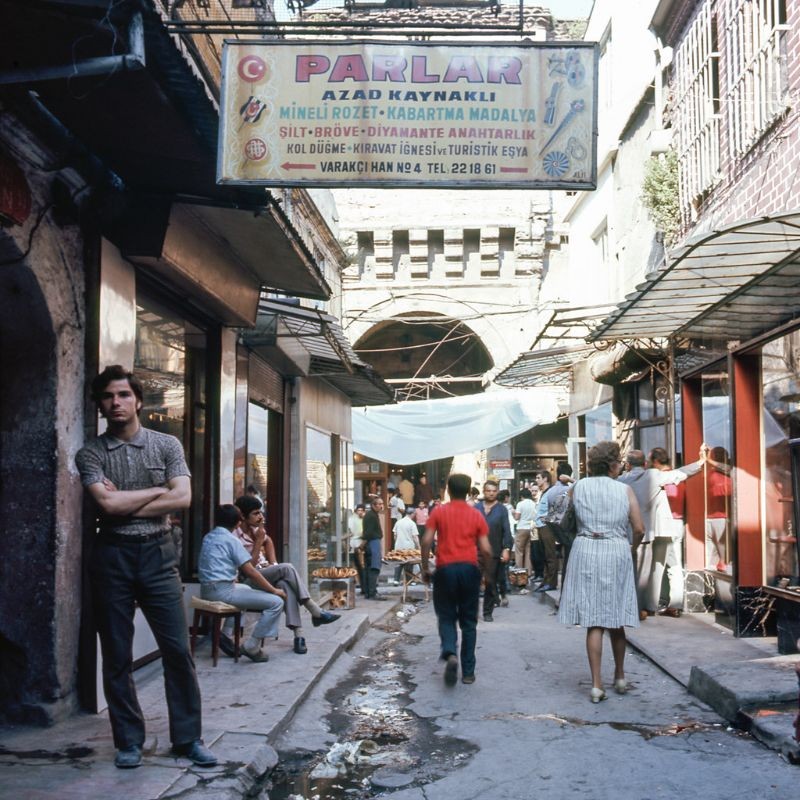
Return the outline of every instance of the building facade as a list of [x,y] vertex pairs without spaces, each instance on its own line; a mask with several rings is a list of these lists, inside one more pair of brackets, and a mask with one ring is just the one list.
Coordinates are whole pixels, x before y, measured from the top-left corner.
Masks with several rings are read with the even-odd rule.
[[[101,368],[117,362],[133,370],[145,388],[142,424],[178,437],[192,473],[192,506],[172,521],[182,538],[181,574],[191,597],[201,539],[210,526],[215,504],[232,501],[249,483],[260,484],[278,549],[305,570],[309,543],[316,535],[322,563],[334,563],[341,548],[342,508],[351,498],[350,402],[386,402],[392,393],[348,347],[338,321],[325,306],[340,278],[342,251],[327,219],[306,192],[280,197],[259,189],[220,188],[215,182],[218,80],[218,41],[170,34],[168,3],[142,1],[108,9],[53,3],[29,4],[2,0],[0,42],[0,360],[6,376],[0,399],[0,511],[3,523],[0,594],[0,706],[6,719],[47,723],[80,707],[94,710],[104,703],[97,689],[97,649],[84,566],[96,531],[95,516],[83,494],[73,459],[85,440],[103,430],[86,383]],[[146,625],[136,618],[135,659],[150,659],[155,647]],[[307,485],[320,486],[312,504]]]

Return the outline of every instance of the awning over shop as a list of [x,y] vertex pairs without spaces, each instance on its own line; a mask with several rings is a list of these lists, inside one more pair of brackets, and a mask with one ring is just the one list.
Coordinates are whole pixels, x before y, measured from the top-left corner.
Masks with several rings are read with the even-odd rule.
[[256,209],[232,208],[210,204],[193,205],[193,212],[203,220],[216,235],[225,239],[232,252],[245,267],[259,279],[263,286],[297,296],[318,299],[330,298],[331,291],[313,257],[290,222],[281,211],[268,204]]
[[505,441],[538,425],[554,422],[559,415],[556,395],[547,391],[505,389],[473,395],[423,401],[408,401],[389,406],[377,406],[369,408],[352,408],[353,450],[370,458],[395,464],[412,464],[484,449]]
[[567,389],[571,388],[572,368],[576,362],[583,360],[595,352],[597,348],[586,345],[585,340],[593,325],[607,314],[613,307],[605,305],[554,309],[537,335],[530,350],[520,356],[493,379],[495,383],[503,386],[518,387],[552,386]]
[[535,350],[524,353],[514,362],[495,378],[495,383],[505,386],[527,387],[548,386],[570,388],[572,380],[572,368],[575,363],[588,357],[595,349],[587,346],[573,345],[574,346]]
[[706,340],[745,341],[800,316],[800,210],[789,213],[748,220],[693,237],[673,254],[674,260],[660,271],[651,274],[587,337],[589,341],[629,339],[663,339],[671,336]]
[[257,353],[278,366],[284,375],[320,378],[348,396],[353,404],[360,406],[389,403],[393,397],[393,391],[373,369],[356,355],[335,317],[313,309],[308,309],[275,300],[260,300],[256,329],[243,331],[243,341]]

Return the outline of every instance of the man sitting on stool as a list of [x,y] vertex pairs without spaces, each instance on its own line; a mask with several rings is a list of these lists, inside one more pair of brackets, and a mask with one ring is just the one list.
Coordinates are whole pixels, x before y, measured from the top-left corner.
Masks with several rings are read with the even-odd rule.
[[[305,654],[307,650],[300,614],[300,605],[304,606],[311,615],[314,627],[339,620],[340,615],[322,610],[317,603],[312,600],[305,584],[292,564],[286,562],[278,563],[274,545],[265,528],[263,511],[256,498],[245,495],[237,499],[235,504],[241,513],[242,521],[233,533],[251,555],[251,562],[261,576],[284,591],[286,595],[284,607],[287,627],[293,632],[294,640],[293,649],[296,654]],[[253,588],[259,588],[249,579],[248,584]]]
[[[261,610],[261,616],[242,648],[243,653],[254,662],[266,662],[269,658],[264,648],[264,638],[278,638],[278,620],[286,599],[286,592],[273,586],[253,566],[250,555],[233,532],[240,520],[239,508],[229,504],[216,507],[214,516],[215,528],[204,537],[199,558],[198,569],[202,598],[211,601],[220,601],[244,610]],[[254,588],[236,582],[239,568]]]

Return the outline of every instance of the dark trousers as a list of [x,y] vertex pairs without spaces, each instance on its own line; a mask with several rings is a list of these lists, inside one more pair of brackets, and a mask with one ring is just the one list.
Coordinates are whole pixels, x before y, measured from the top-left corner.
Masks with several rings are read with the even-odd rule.
[[188,629],[184,610],[174,540],[166,534],[159,539],[144,543],[111,543],[101,537],[95,542],[90,565],[95,614],[103,658],[103,681],[115,746],[120,749],[145,743],[145,723],[137,698],[132,672],[132,652],[135,604],[139,604],[155,636],[162,658],[171,740],[174,745],[187,744],[201,737],[201,698],[193,661],[189,650]]
[[363,546],[356,548],[353,552],[353,556],[356,569],[357,568],[360,591],[362,595],[366,595],[368,590],[367,587],[368,586],[366,561],[366,553]]
[[541,578],[543,574],[545,562],[544,555],[544,548],[541,539],[531,542],[531,559],[533,576]]
[[473,675],[475,670],[475,652],[481,573],[476,565],[465,563],[455,563],[436,569],[433,581],[433,594],[434,608],[437,615],[442,659],[458,652],[457,643],[458,639],[456,625],[461,628],[461,641],[460,656],[462,675]]
[[378,579],[380,574],[382,544],[380,539],[374,539],[366,542],[366,569],[367,585],[366,596],[373,599],[377,594]]
[[562,586],[563,586],[566,573],[567,565],[572,545],[575,538],[575,532],[567,532],[558,527],[550,527],[556,539],[557,543],[561,545],[562,573]]
[[506,594],[504,583],[505,564],[501,561],[499,557],[493,557],[486,562],[485,569],[485,584],[483,604],[483,615],[491,615],[495,607],[499,602],[500,597]]
[[558,557],[556,549],[556,539],[548,524],[538,529],[539,538],[542,545],[544,557],[543,579],[543,583],[557,588],[558,580]]

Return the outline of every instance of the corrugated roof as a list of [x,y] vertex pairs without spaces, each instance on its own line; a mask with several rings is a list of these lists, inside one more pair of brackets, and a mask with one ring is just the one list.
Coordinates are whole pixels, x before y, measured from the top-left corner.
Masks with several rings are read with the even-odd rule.
[[[464,6],[460,7],[434,7],[428,6],[411,9],[388,8],[370,9],[360,9],[356,7],[349,11],[345,9],[308,9],[303,12],[302,19],[309,22],[319,21],[340,22],[344,28],[349,23],[374,22],[384,24],[389,23],[399,26],[406,24],[429,24],[437,27],[445,25],[482,27],[482,28],[518,25],[520,21],[519,6],[502,5],[497,8],[497,14],[493,8]],[[553,26],[552,13],[545,7],[525,7],[522,17],[522,27],[526,32],[543,28],[550,30]]]
[[575,345],[570,347],[551,348],[526,352],[495,378],[494,382],[503,386],[518,387],[554,386],[569,389],[572,384],[572,368],[575,363],[586,358],[595,349],[586,345]]
[[[273,347],[278,340],[289,338],[295,350],[299,347],[304,354],[301,374],[325,380],[350,398],[353,405],[379,405],[393,402],[394,392],[374,370],[370,365],[360,359],[353,350],[336,318],[326,313],[272,300],[260,300],[257,325],[254,331],[244,331],[242,335],[245,342],[255,350]],[[295,354],[288,348],[282,348],[285,354],[297,361]]]
[[761,217],[738,222],[691,238],[673,254],[673,261],[663,269],[652,273],[587,337],[588,341],[640,338],[662,339],[670,337],[728,341],[746,341],[781,324],[800,317],[800,210],[770,217]]

